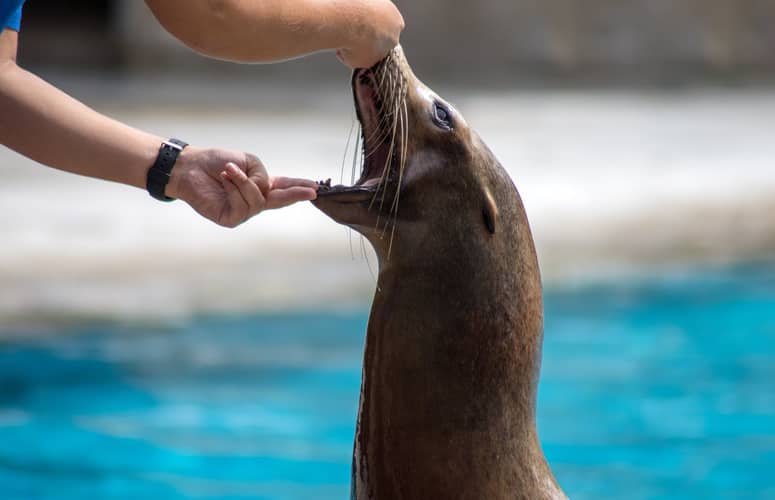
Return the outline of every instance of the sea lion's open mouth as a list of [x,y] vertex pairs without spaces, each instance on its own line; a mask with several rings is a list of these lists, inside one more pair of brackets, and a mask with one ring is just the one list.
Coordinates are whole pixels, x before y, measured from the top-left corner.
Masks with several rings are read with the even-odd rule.
[[360,177],[353,186],[339,185],[332,186],[330,180],[319,182],[318,197],[342,203],[373,202],[381,192],[383,196],[387,193],[386,187],[391,181],[391,175],[397,165],[400,148],[401,134],[397,133],[399,110],[393,108],[401,105],[396,100],[394,78],[389,78],[391,55],[370,69],[360,69],[353,72],[352,87],[357,117],[361,127],[361,142],[363,146],[363,165]]

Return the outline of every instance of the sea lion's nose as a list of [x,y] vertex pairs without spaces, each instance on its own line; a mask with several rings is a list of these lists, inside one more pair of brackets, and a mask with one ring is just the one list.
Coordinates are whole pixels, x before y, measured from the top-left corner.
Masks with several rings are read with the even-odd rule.
[[397,61],[402,68],[407,69],[408,64],[403,48],[399,43],[393,50],[394,59]]

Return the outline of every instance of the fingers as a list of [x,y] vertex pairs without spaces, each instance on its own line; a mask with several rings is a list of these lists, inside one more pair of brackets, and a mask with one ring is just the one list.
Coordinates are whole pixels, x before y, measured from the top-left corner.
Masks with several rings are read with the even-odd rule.
[[314,200],[317,196],[318,185],[313,181],[306,179],[283,177],[270,177],[261,161],[253,155],[244,154],[244,163],[240,161],[240,165],[232,161],[228,162],[218,176],[225,193],[225,200],[217,222],[225,227],[235,227],[265,209],[274,209],[288,206],[296,202]]
[[304,201],[310,201],[316,199],[318,186],[314,181],[306,179],[283,177],[275,177],[271,179],[271,189],[267,197],[266,209],[275,209],[285,207],[297,202]]
[[311,180],[298,178],[280,177],[273,177],[270,179],[271,189],[286,189],[292,187],[307,187],[312,189],[317,190],[318,184]]
[[216,222],[221,225],[232,228],[244,221],[248,213],[248,204],[242,196],[236,184],[230,178],[228,170],[224,170],[219,176],[220,181],[226,194],[226,202],[223,206]]
[[293,186],[294,187],[272,189],[269,193],[267,197],[266,209],[276,209],[288,206],[297,202],[314,200],[317,196],[317,190],[309,187]]
[[255,215],[265,208],[266,200],[263,194],[255,182],[235,164],[229,161],[220,175],[220,179],[226,193],[227,201],[223,208],[218,222],[228,227],[234,227]]
[[229,162],[221,173],[220,179],[226,193],[227,200],[218,222],[222,225],[229,227],[235,227],[265,209],[275,209],[285,207],[297,202],[314,200],[317,196],[318,185],[313,181],[306,179],[283,177],[269,178],[263,166],[253,172],[257,176],[264,176],[263,180],[267,185],[267,196],[263,194],[256,182],[234,163]]
[[[283,177],[270,178],[262,162],[255,155],[219,149],[202,149],[191,146],[179,159],[179,166],[175,169],[178,188],[174,195],[190,204],[198,213],[218,224],[227,227],[235,227],[266,208],[280,208],[299,201],[312,200],[316,197],[318,186],[312,180]],[[272,204],[268,203],[269,193],[272,192]]]
[[230,162],[226,164],[225,171],[229,179],[235,184],[239,191],[248,208],[249,217],[256,214],[265,206],[265,199],[264,195],[255,181],[239,168],[236,164]]

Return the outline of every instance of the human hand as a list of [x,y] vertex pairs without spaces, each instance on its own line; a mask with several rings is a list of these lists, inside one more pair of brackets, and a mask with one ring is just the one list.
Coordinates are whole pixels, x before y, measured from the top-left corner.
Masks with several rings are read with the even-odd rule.
[[396,6],[390,0],[369,0],[364,2],[364,12],[365,22],[353,36],[353,41],[347,46],[339,48],[336,52],[338,59],[344,64],[353,69],[358,68],[370,68],[388,54],[399,42],[399,37],[405,26],[403,18]]
[[173,170],[165,192],[167,196],[184,200],[198,213],[208,219],[222,226],[231,228],[235,227],[263,210],[281,208],[300,201],[314,200],[317,195],[317,184],[310,180],[282,177],[270,177],[261,161],[254,155],[219,149],[203,149],[190,146],[182,151]]

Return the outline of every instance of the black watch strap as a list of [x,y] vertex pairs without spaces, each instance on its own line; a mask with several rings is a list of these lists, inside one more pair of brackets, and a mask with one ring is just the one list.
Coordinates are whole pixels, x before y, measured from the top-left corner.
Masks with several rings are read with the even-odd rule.
[[165,189],[170,179],[172,169],[179,155],[188,144],[181,140],[172,138],[162,143],[157,157],[154,163],[148,171],[147,176],[147,190],[151,196],[161,201],[173,201],[173,198],[165,196]]

